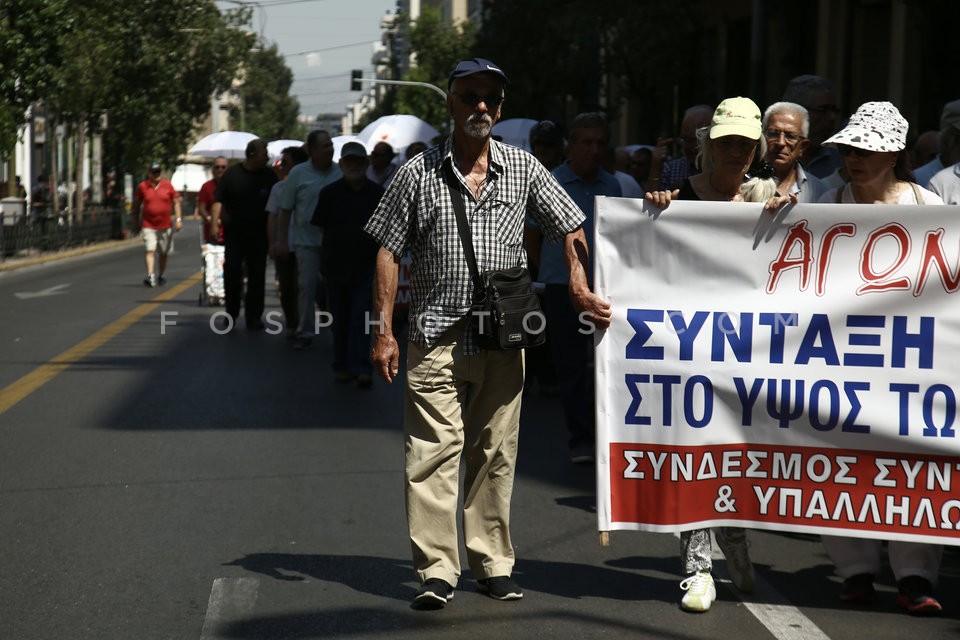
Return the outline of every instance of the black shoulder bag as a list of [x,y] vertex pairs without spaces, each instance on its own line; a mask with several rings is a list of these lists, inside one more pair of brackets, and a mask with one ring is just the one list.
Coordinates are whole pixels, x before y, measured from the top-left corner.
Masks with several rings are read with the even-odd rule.
[[472,325],[476,328],[480,347],[487,350],[510,350],[539,346],[545,342],[545,317],[542,313],[538,296],[533,290],[533,281],[526,267],[518,266],[507,269],[491,270],[479,273],[472,242],[472,234],[467,220],[464,202],[451,167],[447,166],[447,183],[455,213],[459,236],[474,285],[470,317]]

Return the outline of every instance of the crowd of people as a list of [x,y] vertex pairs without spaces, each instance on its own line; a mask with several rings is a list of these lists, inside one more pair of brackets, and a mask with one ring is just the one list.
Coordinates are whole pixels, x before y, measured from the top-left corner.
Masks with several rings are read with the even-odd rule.
[[[516,464],[520,408],[526,376],[539,380],[541,391],[559,395],[568,431],[571,463],[593,463],[595,454],[593,338],[578,331],[584,318],[602,330],[611,322],[611,304],[592,293],[592,246],[595,196],[642,197],[665,210],[673,200],[762,202],[770,212],[790,203],[923,204],[960,203],[960,100],[945,104],[937,134],[922,136],[908,149],[908,123],[891,102],[865,102],[843,123],[831,83],[809,74],[792,79],[779,100],[762,109],[749,97],[727,97],[717,105],[695,104],[684,111],[678,138],[662,137],[653,145],[610,146],[610,126],[601,112],[579,113],[567,127],[546,119],[535,124],[529,134],[531,154],[497,140],[493,133],[509,82],[507,74],[488,59],[462,60],[450,75],[446,107],[454,125],[450,136],[433,145],[411,144],[401,162],[391,145],[379,142],[370,152],[358,143],[347,143],[334,164],[332,139],[326,131],[312,131],[304,146],[284,149],[275,171],[267,166],[266,143],[250,141],[243,161],[230,167],[220,158],[198,209],[213,242],[224,229],[227,329],[238,319],[242,300],[247,330],[263,329],[264,275],[268,255],[275,261],[287,334],[295,350],[307,350],[320,329],[318,305],[332,316],[334,380],[370,389],[375,374],[390,384],[400,376],[400,332],[393,324],[400,262],[408,252],[412,260],[404,406],[406,507],[414,567],[420,581],[412,606],[424,609],[441,609],[452,599],[461,574],[457,524],[461,521],[469,566],[481,591],[498,600],[520,600],[524,592],[511,576],[515,558],[510,536],[510,502]],[[463,249],[455,213],[461,202],[466,209],[479,271],[528,265],[540,284],[550,348],[532,352],[483,350],[468,315],[477,293]],[[685,530],[680,538],[682,609],[707,612],[716,598],[711,556],[714,539],[726,557],[733,584],[746,593],[753,589],[755,577],[743,528]],[[902,608],[915,615],[936,614],[942,607],[934,596],[942,549],[937,545],[898,541],[888,545]],[[823,543],[843,582],[839,597],[848,604],[873,602],[880,555],[877,541],[824,536]],[[143,218],[149,286],[162,282],[169,227],[152,229]],[[136,198],[146,214],[161,183],[145,180]],[[151,251],[160,251],[159,280],[153,280]]]
[[[878,204],[943,204],[941,197],[917,184],[905,154],[908,123],[890,102],[869,102],[861,105],[842,128],[822,141],[820,152],[810,157],[819,159],[823,172],[834,165],[823,159],[836,152],[841,162],[826,179],[843,175],[837,187],[829,188],[804,170],[803,160],[811,144],[806,109],[796,103],[780,102],[771,105],[763,116],[752,100],[737,97],[723,101],[715,111],[709,126],[699,129],[699,173],[688,178],[675,190],[661,190],[647,195],[657,204],[666,208],[672,199],[764,202],[772,211],[787,203],[806,202]],[[900,605],[912,614],[925,615],[940,612],[941,606],[933,595],[942,553],[941,545],[893,541],[889,543],[890,561],[898,584]],[[844,581],[839,596],[846,603],[871,604],[876,596],[874,581],[880,570],[880,542],[849,537],[823,536],[823,544]],[[691,611],[707,611],[717,596],[711,572],[711,532],[700,529],[681,533],[681,552],[684,572],[682,608]],[[712,533],[727,559],[733,585],[746,593],[753,589],[753,573],[743,529],[724,527]],[[765,158],[769,165],[755,164],[755,158]]]

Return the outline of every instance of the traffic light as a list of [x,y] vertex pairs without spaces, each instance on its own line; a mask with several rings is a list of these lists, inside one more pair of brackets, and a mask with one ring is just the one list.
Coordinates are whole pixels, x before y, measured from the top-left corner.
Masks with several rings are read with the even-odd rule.
[[362,78],[362,70],[351,70],[351,91],[358,91],[362,90],[361,80]]

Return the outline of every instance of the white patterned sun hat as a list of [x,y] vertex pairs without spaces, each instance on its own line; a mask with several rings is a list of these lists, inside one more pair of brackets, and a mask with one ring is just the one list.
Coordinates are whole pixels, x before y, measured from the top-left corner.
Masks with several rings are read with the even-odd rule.
[[906,137],[909,124],[892,103],[885,101],[863,103],[850,118],[846,126],[840,131],[824,141],[823,145],[846,145],[871,151],[890,152],[903,150],[906,145]]

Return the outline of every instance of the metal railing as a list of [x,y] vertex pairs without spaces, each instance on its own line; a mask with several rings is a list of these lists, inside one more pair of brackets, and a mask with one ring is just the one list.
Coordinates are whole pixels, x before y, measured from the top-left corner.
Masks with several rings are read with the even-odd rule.
[[80,217],[65,211],[57,214],[48,209],[41,210],[33,209],[29,215],[10,219],[0,219],[0,260],[40,252],[51,252],[124,237],[124,230],[129,226],[124,208],[94,207],[85,210]]

